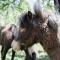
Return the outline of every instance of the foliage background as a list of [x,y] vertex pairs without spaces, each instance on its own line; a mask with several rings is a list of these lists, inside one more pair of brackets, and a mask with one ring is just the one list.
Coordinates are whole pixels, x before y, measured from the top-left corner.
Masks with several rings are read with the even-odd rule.
[[[13,24],[18,25],[18,20],[21,13],[26,11],[30,10],[29,3],[28,5],[27,0],[0,0],[0,25],[3,26],[7,24]],[[43,3],[43,8],[46,10],[50,11],[54,11],[54,5],[53,0],[41,0],[43,1],[42,5]],[[47,54],[41,46],[38,46],[41,48],[38,48],[38,54],[39,58],[36,59],[38,60],[49,60],[49,56]],[[24,60],[25,56],[25,53],[22,51],[18,52],[17,52],[15,56],[15,60]],[[11,58],[12,52],[11,54],[11,49],[10,49],[7,54],[6,59],[7,60],[9,60]],[[36,48],[37,48],[37,47],[36,46]],[[0,51],[1,51],[1,50],[0,49]]]
[[[30,8],[26,0],[0,0],[0,25],[5,25],[9,23],[9,24],[14,23],[12,24],[17,24],[18,18],[22,12],[29,10]],[[42,5],[43,3],[43,8],[50,11],[55,9],[54,8],[53,0],[41,0],[43,1]]]

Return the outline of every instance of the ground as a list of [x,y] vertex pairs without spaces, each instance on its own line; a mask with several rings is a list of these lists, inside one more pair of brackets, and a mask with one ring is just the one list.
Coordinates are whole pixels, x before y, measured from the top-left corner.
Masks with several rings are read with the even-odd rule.
[[[48,55],[44,50],[42,47],[43,46],[38,46],[41,48],[36,47],[38,50],[38,54],[37,52],[38,55],[36,60],[50,60]],[[23,51],[19,51],[17,52],[16,52],[14,60],[24,60],[25,58],[25,52]],[[6,56],[6,59],[4,60],[11,60],[12,51],[11,53],[12,47],[8,52]],[[1,45],[0,47],[0,53],[1,51]],[[1,53],[0,55],[0,60],[1,60]]]

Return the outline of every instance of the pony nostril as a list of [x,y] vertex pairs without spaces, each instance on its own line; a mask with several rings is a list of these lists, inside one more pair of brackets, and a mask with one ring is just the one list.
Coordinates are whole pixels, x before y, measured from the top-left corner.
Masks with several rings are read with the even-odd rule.
[[21,45],[21,50],[25,49],[25,44],[23,42]]
[[34,58],[36,58],[36,53],[34,51],[32,54],[33,59]]

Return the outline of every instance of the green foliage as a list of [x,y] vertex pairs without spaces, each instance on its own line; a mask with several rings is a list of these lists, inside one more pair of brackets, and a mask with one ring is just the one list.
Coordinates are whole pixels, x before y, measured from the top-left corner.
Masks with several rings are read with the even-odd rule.
[[54,11],[54,0],[43,0],[43,5],[44,7],[43,8],[50,11]]
[[18,18],[21,12],[24,10],[26,11],[28,9],[27,5],[28,6],[26,2],[26,0],[0,0],[0,18],[1,16],[0,20],[0,22],[1,20],[0,25],[5,25],[9,23],[9,24],[14,23],[12,24],[17,24],[18,20]]
[[24,11],[28,10],[28,5],[26,1],[27,0],[21,0],[22,3],[19,3],[17,7],[17,10],[19,11],[23,11],[26,10]]
[[0,10],[6,10],[13,1],[14,0],[0,0]]
[[[17,24],[18,18],[21,12],[26,11],[29,9],[29,5],[27,4],[26,0],[0,0],[0,25],[4,25],[10,23]],[[43,8],[49,10],[53,10],[54,9],[52,1],[54,0],[43,0]]]

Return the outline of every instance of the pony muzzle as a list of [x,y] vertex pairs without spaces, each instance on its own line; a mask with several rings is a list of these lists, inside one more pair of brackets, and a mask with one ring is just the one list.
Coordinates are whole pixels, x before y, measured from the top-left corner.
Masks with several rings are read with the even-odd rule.
[[17,41],[13,40],[11,45],[12,49],[16,52],[20,50],[20,43]]

